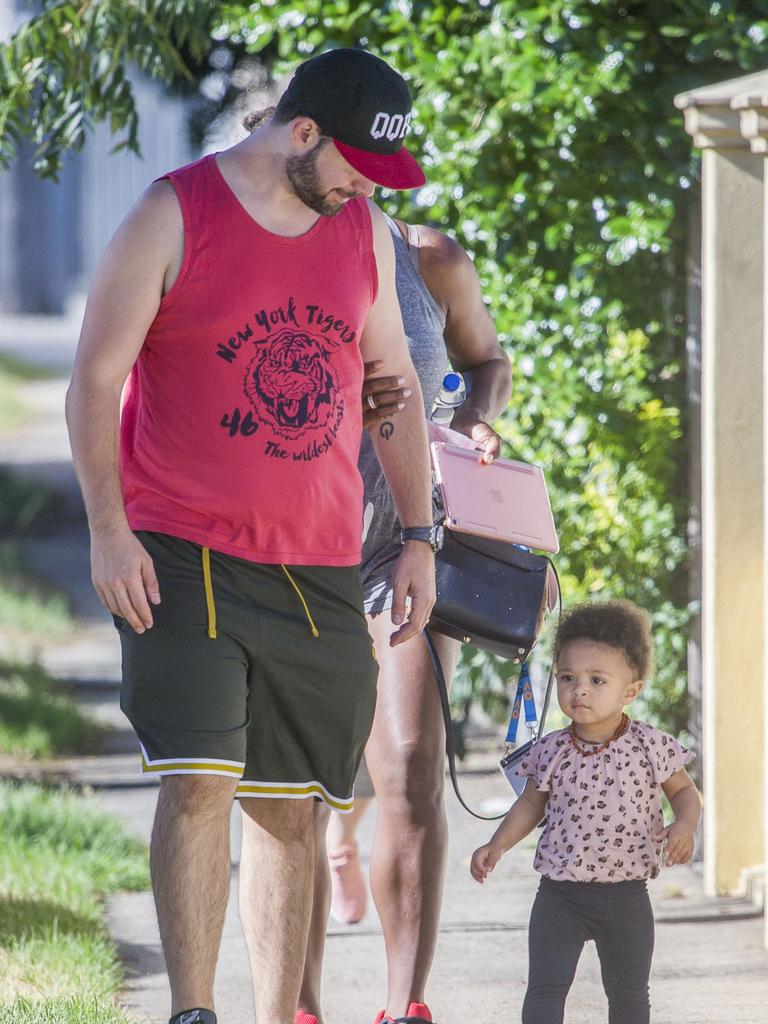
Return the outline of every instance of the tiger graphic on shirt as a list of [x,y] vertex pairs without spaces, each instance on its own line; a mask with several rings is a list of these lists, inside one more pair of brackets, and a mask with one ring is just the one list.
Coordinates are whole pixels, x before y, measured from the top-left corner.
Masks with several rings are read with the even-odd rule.
[[248,364],[244,379],[244,390],[259,419],[285,440],[296,440],[311,430],[320,430],[333,420],[338,404],[338,378],[330,357],[342,346],[332,339],[311,334],[305,330],[283,329],[258,343],[256,353]]

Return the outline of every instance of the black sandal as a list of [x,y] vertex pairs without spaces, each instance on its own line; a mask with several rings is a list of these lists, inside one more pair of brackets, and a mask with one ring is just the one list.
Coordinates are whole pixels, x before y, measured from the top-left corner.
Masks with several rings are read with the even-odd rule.
[[169,1024],[217,1024],[216,1014],[211,1010],[203,1008],[194,1008],[176,1014],[170,1018]]

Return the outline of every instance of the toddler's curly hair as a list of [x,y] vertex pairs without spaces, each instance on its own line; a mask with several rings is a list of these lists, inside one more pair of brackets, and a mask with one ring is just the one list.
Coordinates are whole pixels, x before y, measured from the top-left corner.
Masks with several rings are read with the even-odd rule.
[[572,641],[583,640],[608,646],[623,652],[637,679],[646,680],[653,669],[652,641],[649,614],[632,602],[625,600],[611,600],[600,602],[590,602],[577,605],[563,616],[555,636],[555,661],[559,658],[562,647]]

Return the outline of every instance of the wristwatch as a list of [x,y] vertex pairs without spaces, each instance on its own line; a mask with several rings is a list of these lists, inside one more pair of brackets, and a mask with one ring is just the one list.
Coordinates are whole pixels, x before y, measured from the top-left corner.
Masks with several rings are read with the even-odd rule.
[[420,541],[429,544],[433,552],[437,552],[442,548],[444,536],[444,532],[442,524],[438,523],[428,527],[411,527],[400,529],[400,541],[403,545],[406,541],[413,540]]

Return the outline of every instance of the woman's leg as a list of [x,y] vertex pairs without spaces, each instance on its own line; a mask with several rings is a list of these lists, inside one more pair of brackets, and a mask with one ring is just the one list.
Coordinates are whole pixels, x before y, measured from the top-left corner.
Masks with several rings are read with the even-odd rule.
[[[371,863],[371,888],[384,932],[388,967],[386,1013],[394,1018],[406,1015],[410,1002],[424,1002],[424,990],[435,951],[443,886],[447,839],[447,830],[443,800],[444,760],[444,730],[435,678],[424,639],[420,636],[392,649],[388,642],[393,629],[388,612],[368,619],[380,665],[377,707],[366,756],[378,803],[378,818]],[[451,678],[458,657],[459,643],[436,634],[434,638],[447,680]]]
[[353,811],[346,814],[331,813],[327,833],[327,845],[329,852],[343,846],[353,845],[357,843],[356,834],[359,823],[372,802],[372,798],[359,798],[355,797]]
[[327,837],[327,845],[331,884],[331,914],[339,923],[356,924],[363,918],[366,910],[368,884],[359,859],[356,836],[358,824],[372,801],[368,798],[356,798],[350,814],[332,814]]

